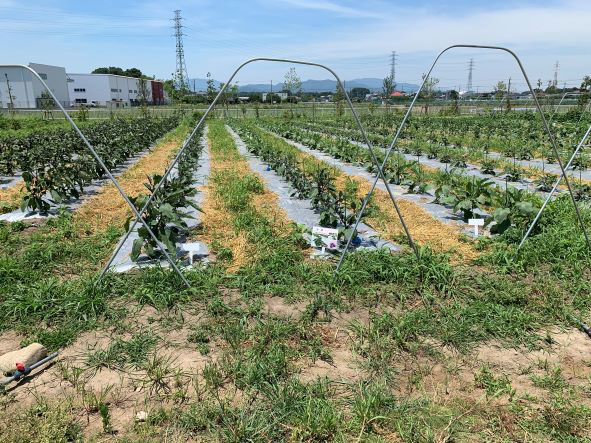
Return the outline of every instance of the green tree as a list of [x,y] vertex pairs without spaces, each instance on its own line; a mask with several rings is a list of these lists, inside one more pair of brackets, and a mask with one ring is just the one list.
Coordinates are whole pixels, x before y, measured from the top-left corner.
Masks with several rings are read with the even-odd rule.
[[366,95],[370,94],[370,90],[368,88],[356,87],[350,91],[350,95],[351,99],[364,100]]
[[425,114],[428,114],[428,110],[430,105],[430,101],[435,97],[437,85],[439,84],[439,79],[434,77],[430,77],[425,80],[426,76],[424,73],[421,78],[425,81],[421,92],[419,96],[425,100],[423,107]]
[[579,89],[581,93],[578,98],[578,103],[577,103],[579,110],[584,111],[591,97],[591,76],[584,76],[583,80]]
[[459,103],[460,95],[458,91],[454,90],[450,90],[448,94],[449,98],[452,102],[450,106],[450,110],[449,110],[451,114],[459,114]]
[[52,118],[53,120],[53,115],[52,111],[55,105],[55,103],[48,91],[43,91],[39,100],[40,102],[40,106],[43,111],[44,117],[42,118],[47,119]]
[[394,92],[396,84],[394,81],[392,76],[388,76],[383,79],[383,95],[386,100],[388,100],[393,92]]
[[140,103],[141,111],[142,116],[146,118],[148,117],[148,103],[151,99],[151,93],[148,82],[145,78],[139,78],[137,81],[138,90],[138,94],[137,96]]
[[135,68],[130,68],[124,71],[124,75],[131,77],[140,78],[141,78],[145,77],[141,70],[137,68],[133,67]]
[[213,102],[217,94],[217,90],[215,86],[215,82],[212,77],[210,72],[208,72],[206,78],[207,76],[207,99],[209,103]]
[[[291,67],[285,75],[284,80],[283,89],[287,91],[290,96],[295,96],[301,92],[302,83],[300,78],[297,73],[294,67]],[[288,99],[290,102],[290,115],[292,119],[294,115],[293,108],[293,99]]]
[[340,86],[337,86],[337,90],[333,96],[333,101],[335,104],[335,112],[337,117],[342,117],[344,114],[344,108],[345,94],[343,90]]
[[493,91],[494,95],[497,100],[501,100],[507,93],[507,86],[505,82],[503,81],[499,81],[494,87]]
[[283,89],[287,91],[292,95],[296,95],[301,92],[302,84],[301,80],[296,71],[292,66],[284,76],[284,80]]
[[545,91],[548,94],[556,94],[558,91],[556,85],[554,85],[552,81],[548,81],[548,85]]

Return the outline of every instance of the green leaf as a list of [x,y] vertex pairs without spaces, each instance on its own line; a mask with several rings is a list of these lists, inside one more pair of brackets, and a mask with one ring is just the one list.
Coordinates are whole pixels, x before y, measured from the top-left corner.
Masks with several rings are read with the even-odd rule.
[[131,257],[132,261],[137,261],[138,258],[141,253],[142,248],[144,241],[140,238],[134,240],[132,247]]

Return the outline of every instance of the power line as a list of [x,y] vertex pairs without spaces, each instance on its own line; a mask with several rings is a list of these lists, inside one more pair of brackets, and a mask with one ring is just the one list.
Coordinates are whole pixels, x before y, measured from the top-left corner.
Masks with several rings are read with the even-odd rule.
[[182,19],[180,10],[174,10],[175,15],[173,19],[176,41],[176,64],[175,81],[177,88],[183,90],[188,89],[189,82],[186,67],[183,44]]

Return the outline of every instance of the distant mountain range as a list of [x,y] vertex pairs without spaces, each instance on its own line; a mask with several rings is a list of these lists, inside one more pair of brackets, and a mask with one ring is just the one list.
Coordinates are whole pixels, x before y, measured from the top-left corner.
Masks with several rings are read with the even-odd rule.
[[[302,81],[302,92],[331,92],[336,91],[337,84],[336,80],[328,80],[310,80]],[[345,88],[349,91],[353,88],[360,87],[369,89],[372,93],[382,91],[383,79],[375,78],[360,78],[362,79],[345,80]],[[270,82],[263,84],[248,84],[239,86],[239,92],[270,92],[271,86]],[[190,79],[190,89],[197,91],[207,91],[207,79],[196,79]],[[401,83],[396,85],[396,89],[406,92],[413,92],[418,90],[419,86],[415,84]],[[283,89],[283,83],[273,83],[273,91],[277,92]],[[219,88],[220,81],[214,80],[215,87]]]

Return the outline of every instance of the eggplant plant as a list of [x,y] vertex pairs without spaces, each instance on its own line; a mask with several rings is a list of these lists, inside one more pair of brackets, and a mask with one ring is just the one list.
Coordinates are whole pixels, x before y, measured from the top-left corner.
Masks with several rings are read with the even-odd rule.
[[480,168],[482,173],[488,175],[496,175],[496,173],[495,169],[498,165],[499,162],[497,160],[487,157],[481,163],[481,168]]
[[446,197],[451,194],[451,191],[459,180],[460,180],[460,176],[456,173],[456,169],[454,167],[448,171],[437,172],[434,176],[435,191],[434,192],[435,200],[431,203],[441,204]]
[[524,169],[515,164],[511,166],[509,166],[504,168],[504,172],[508,181],[515,182],[517,182],[521,180],[525,172]]
[[[176,246],[180,239],[188,230],[186,219],[192,218],[189,213],[184,212],[184,208],[192,207],[200,211],[202,210],[188,198],[197,194],[197,192],[191,181],[179,177],[175,177],[164,182],[142,216],[143,219],[158,239],[166,248],[171,256],[176,256]],[[139,238],[133,241],[131,259],[136,262],[143,250],[149,258],[158,257],[161,253],[157,244],[143,224],[139,226],[138,231]],[[148,183],[144,184],[149,194],[141,194],[129,199],[140,212],[163,178],[160,174],[148,177]],[[125,230],[129,229],[130,223],[135,217],[131,216],[125,222]]]
[[536,189],[543,192],[550,192],[552,189],[556,180],[555,176],[551,174],[544,174],[541,176],[535,181]]
[[535,196],[525,190],[509,187],[502,193],[497,196],[496,208],[491,215],[485,221],[485,226],[492,224],[490,231],[493,234],[501,234],[513,227],[522,230],[527,229],[535,217],[539,209],[538,201]]
[[[384,174],[389,183],[399,185],[403,184],[410,176],[412,168],[416,161],[408,161],[398,154],[393,157],[390,157],[384,169]],[[377,169],[373,163],[366,169],[370,172],[377,172]]]
[[428,192],[429,186],[427,182],[425,172],[417,162],[412,167],[412,173],[410,178],[408,182],[408,192],[418,194],[425,194]]
[[443,203],[451,205],[454,211],[461,211],[463,215],[463,220],[466,222],[473,217],[475,209],[483,209],[490,205],[492,201],[492,188],[493,182],[487,178],[480,178],[472,177],[472,180],[468,179],[461,182],[456,182],[455,186],[449,190],[449,193],[442,199]]
[[579,183],[575,183],[573,186],[573,193],[576,201],[591,202],[591,185]]
[[427,148],[427,155],[428,159],[436,159],[438,156],[441,149],[438,145],[433,143],[434,144],[429,144]]

